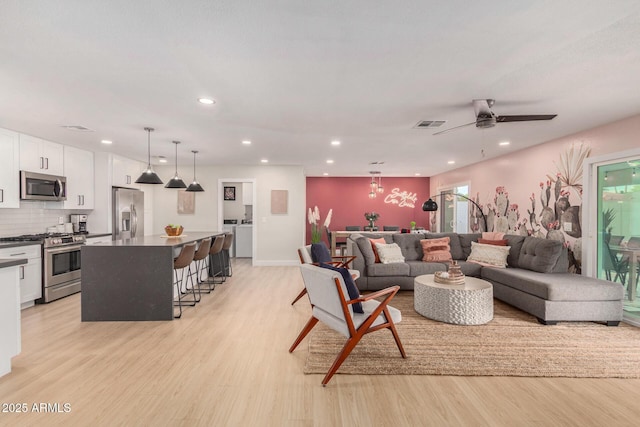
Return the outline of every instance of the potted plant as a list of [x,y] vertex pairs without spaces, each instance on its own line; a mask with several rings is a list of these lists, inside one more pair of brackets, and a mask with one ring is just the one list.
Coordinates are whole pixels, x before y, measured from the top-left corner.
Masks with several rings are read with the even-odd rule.
[[369,226],[373,231],[375,228],[375,221],[381,216],[377,213],[372,211],[373,212],[365,212],[364,214],[365,218],[369,221]]

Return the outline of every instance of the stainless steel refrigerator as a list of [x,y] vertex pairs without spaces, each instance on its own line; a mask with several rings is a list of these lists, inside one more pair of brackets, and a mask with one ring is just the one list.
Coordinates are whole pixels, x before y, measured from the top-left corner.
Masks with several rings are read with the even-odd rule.
[[144,195],[143,191],[125,188],[113,187],[112,192],[112,234],[114,240],[144,236]]

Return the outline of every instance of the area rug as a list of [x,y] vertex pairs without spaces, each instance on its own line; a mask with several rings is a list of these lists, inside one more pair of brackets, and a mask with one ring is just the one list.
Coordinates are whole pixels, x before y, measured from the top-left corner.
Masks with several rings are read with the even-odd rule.
[[[485,325],[471,326],[454,325],[433,321],[416,313],[413,307],[413,292],[403,292],[396,295],[391,305],[401,310],[403,319],[397,328],[407,355],[406,360],[401,357],[390,332],[385,330],[366,335],[339,369],[337,374],[444,375],[475,376],[568,377],[591,377],[640,378],[640,329],[623,323],[614,328],[591,322],[562,322],[552,326],[540,325],[534,317],[494,299],[494,319]],[[319,323],[307,339],[309,343],[309,353],[303,371],[308,374],[325,374],[345,342],[345,337]]]

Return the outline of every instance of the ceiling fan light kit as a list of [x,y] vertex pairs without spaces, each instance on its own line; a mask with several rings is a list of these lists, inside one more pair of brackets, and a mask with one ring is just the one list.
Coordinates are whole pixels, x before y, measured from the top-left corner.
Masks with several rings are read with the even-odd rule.
[[532,121],[550,120],[556,117],[556,114],[519,115],[496,115],[491,109],[495,102],[495,99],[476,99],[472,101],[476,117],[476,121],[457,126],[434,133],[433,135],[438,135],[475,124],[476,128],[484,129],[494,127],[498,123]]

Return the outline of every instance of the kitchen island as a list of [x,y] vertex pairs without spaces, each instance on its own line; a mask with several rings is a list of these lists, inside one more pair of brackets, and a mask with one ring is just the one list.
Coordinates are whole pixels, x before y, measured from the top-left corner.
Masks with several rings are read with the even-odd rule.
[[173,320],[173,301],[174,297],[173,274],[173,260],[183,245],[223,234],[223,232],[186,232],[180,237],[168,237],[164,235],[157,235],[118,240],[83,246],[81,254],[82,264],[81,321],[140,321]]
[[0,259],[0,377],[11,372],[11,359],[20,353],[21,349],[21,324],[20,301],[20,268],[27,264],[27,259],[12,259]]

